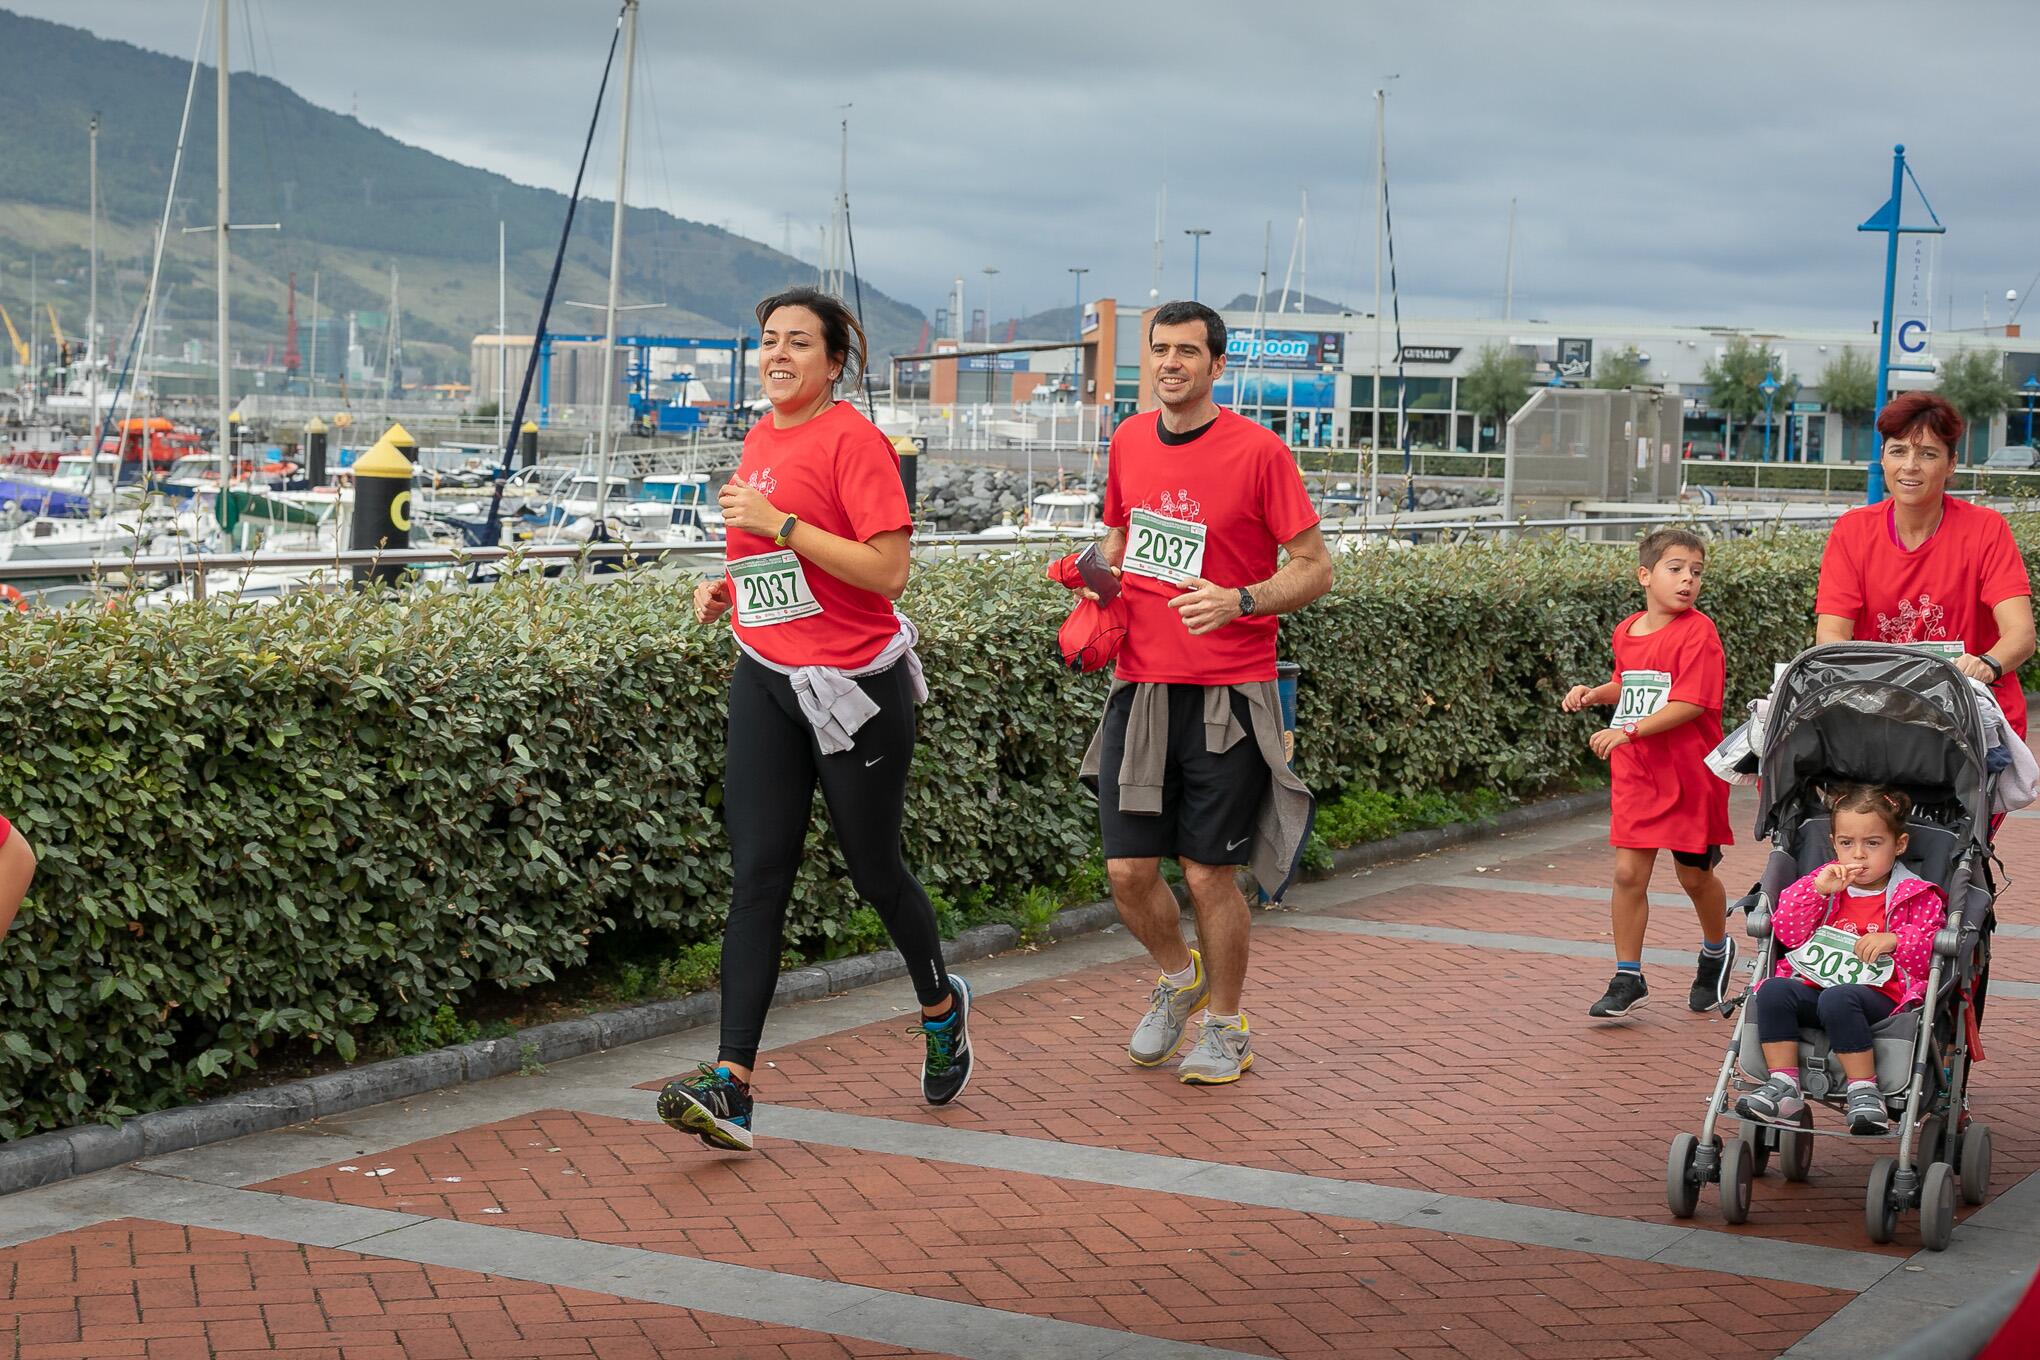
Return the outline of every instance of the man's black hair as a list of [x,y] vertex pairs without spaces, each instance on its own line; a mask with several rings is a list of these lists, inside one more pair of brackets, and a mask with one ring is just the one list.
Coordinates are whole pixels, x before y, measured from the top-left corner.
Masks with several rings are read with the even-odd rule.
[[1214,359],[1226,357],[1227,330],[1224,322],[1216,311],[1198,302],[1178,300],[1164,304],[1157,309],[1151,320],[1149,338],[1151,345],[1155,327],[1163,325],[1178,325],[1201,321],[1205,327],[1209,349]]

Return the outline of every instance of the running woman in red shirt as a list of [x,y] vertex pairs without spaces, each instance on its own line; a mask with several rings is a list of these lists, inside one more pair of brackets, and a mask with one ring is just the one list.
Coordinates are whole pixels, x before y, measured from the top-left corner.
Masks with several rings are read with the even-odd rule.
[[1592,752],[1610,763],[1610,844],[1616,849],[1610,911],[1617,959],[1616,974],[1588,1013],[1596,1019],[1620,1019],[1648,999],[1641,958],[1649,917],[1648,888],[1659,850],[1671,851],[1680,885],[1694,905],[1703,940],[1688,1007],[1700,1012],[1723,1003],[1736,953],[1726,928],[1725,889],[1714,871],[1723,845],[1731,843],[1727,787],[1704,763],[1720,740],[1726,659],[1713,622],[1695,608],[1705,564],[1705,544],[1688,530],[1666,529],[1651,533],[1639,543],[1637,577],[1648,607],[1624,620],[1613,633],[1614,676],[1602,686],[1574,685],[1561,703],[1566,712],[1612,704],[1616,711],[1610,725],[1589,739]]
[[901,823],[915,739],[915,705],[926,697],[912,624],[893,607],[908,581],[911,519],[892,443],[850,403],[834,397],[847,365],[866,366],[867,338],[847,307],[836,297],[799,287],[758,304],[760,377],[773,414],[750,431],[736,473],[719,494],[727,529],[726,574],[695,589],[695,616],[705,626],[728,614],[740,653],[729,684],[724,813],[732,857],[732,901],[723,940],[719,1061],[667,1086],[657,1102],[661,1119],[714,1147],[748,1149],[753,1145],[751,1077],[780,966],[785,918],[818,780],[856,892],[878,912],[906,963],[920,1003],[926,1048],[922,1079],[925,1100],[940,1106],[961,1094],[971,1074],[968,986],[945,969],[933,906],[902,858]]
[[[1299,844],[1310,798],[1283,762],[1275,685],[1277,617],[1321,597],[1332,582],[1331,562],[1294,458],[1276,434],[1212,402],[1212,386],[1226,363],[1226,328],[1215,311],[1194,302],[1172,302],[1156,310],[1148,343],[1160,407],[1120,424],[1111,442],[1102,517],[1109,530],[1100,554],[1121,573],[1128,623],[1105,713],[1084,768],[1096,776],[1103,851],[1118,913],[1161,970],[1147,1013],[1129,1042],[1129,1055],[1141,1066],[1159,1066],[1177,1052],[1192,1014],[1207,1007],[1199,1041],[1177,1066],[1180,1079],[1198,1085],[1235,1081],[1253,1060],[1241,999],[1247,966],[1250,912],[1237,884],[1237,867],[1252,862],[1266,890],[1277,893],[1297,846],[1264,849],[1271,820],[1290,827]],[[1196,911],[1198,951],[1185,946],[1177,901],[1159,875],[1160,858],[1177,857]],[[1286,795],[1303,806],[1297,817],[1263,815]]]
[[2008,525],[2000,513],[1944,493],[1965,424],[1949,402],[1935,392],[1902,393],[1887,404],[1877,422],[1889,500],[1848,510],[1831,530],[1822,560],[1816,602],[1818,643],[1858,640],[1941,645],[1963,673],[1990,686],[2011,727],[2023,737],[2027,729],[2026,701],[2016,671],[2036,650],[2029,572]]
[[30,847],[4,816],[0,816],[0,939],[5,937],[33,878],[37,862]]

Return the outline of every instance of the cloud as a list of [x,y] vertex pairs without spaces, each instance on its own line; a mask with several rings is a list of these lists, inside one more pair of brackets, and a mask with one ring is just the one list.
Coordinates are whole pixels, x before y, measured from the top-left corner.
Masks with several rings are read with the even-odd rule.
[[[1168,179],[1164,292],[1188,292],[1190,252],[1182,227],[1206,226],[1200,292],[1216,298],[1254,287],[1268,222],[1277,288],[1309,188],[1309,289],[1365,306],[1372,300],[1373,87],[1387,80],[1389,160],[1405,316],[1497,315],[1510,199],[1517,200],[1517,315],[1866,325],[1878,304],[1880,241],[1853,230],[1885,197],[1892,143],[1903,140],[1949,231],[1935,287],[1960,324],[1977,324],[1982,301],[2034,277],[2035,145],[2007,39],[2028,17],[2014,0],[1931,7],[1891,0],[1640,6],[1620,0],[1565,0],[1534,6],[1490,0],[1391,8],[1268,0],[1254,6],[1189,0],[1166,6],[1046,0],[1022,7],[785,4],[706,7],[644,0],[632,197],[811,256],[836,184],[839,105],[852,104],[850,186],[860,265],[885,290],[932,311],[958,274],[979,306],[985,265],[995,265],[998,314],[1065,304],[1071,264],[1089,267],[1088,291],[1141,299],[1150,285],[1156,194]],[[551,187],[567,187],[616,10],[601,0],[353,0],[344,7],[238,0],[237,67],[253,34],[254,65],[321,104],[458,159]],[[198,0],[9,0],[13,8],[186,57],[197,29]],[[590,183],[610,192],[613,131],[604,131]]]

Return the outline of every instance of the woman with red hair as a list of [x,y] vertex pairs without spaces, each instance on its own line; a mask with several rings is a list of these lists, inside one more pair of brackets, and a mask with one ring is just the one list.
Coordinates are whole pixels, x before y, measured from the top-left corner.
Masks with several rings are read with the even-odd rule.
[[2010,725],[2023,737],[2027,727],[2026,700],[2016,672],[2036,651],[2030,577],[2007,522],[1997,511],[1945,494],[1964,423],[1951,404],[1937,393],[1913,390],[1891,399],[1877,419],[1888,500],[1847,511],[1831,530],[1822,561],[1816,601],[1818,643],[1857,640],[1944,645],[1958,670],[1990,685]]

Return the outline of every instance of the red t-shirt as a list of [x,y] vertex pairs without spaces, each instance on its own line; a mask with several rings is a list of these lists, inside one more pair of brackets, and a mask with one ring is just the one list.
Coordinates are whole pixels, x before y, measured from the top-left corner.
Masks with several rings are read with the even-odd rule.
[[[887,437],[850,403],[840,401],[824,413],[792,429],[778,430],[768,416],[749,431],[734,478],[761,492],[777,510],[830,533],[861,542],[888,531],[912,527],[911,514],[900,478],[898,454]],[[870,663],[899,630],[893,603],[882,594],[849,585],[791,551],[775,547],[772,538],[729,527],[725,545],[735,633],[750,648],[778,665],[855,669]],[[745,562],[777,554],[772,561]]]
[[[1885,918],[1888,901],[1888,888],[1874,893],[1859,894],[1845,887],[1833,912],[1823,924],[1837,928],[1858,937],[1887,931]],[[1875,989],[1888,996],[1896,1003],[1903,1001],[1907,984],[1901,973],[1894,967],[1891,977]]]
[[1108,527],[1128,530],[1122,567],[1128,629],[1117,659],[1116,675],[1129,682],[1227,685],[1274,680],[1278,621],[1273,615],[1246,616],[1203,636],[1192,636],[1168,601],[1182,593],[1185,575],[1234,589],[1265,581],[1276,573],[1279,547],[1315,525],[1319,518],[1288,448],[1271,430],[1223,408],[1213,423],[1188,443],[1166,444],[1159,434],[1159,411],[1140,414],[1119,425],[1111,441],[1102,519]]
[[1671,702],[1691,703],[1703,709],[1701,716],[1665,732],[1636,737],[1615,747],[1610,760],[1611,796],[1610,845],[1700,853],[1712,846],[1734,843],[1728,816],[1728,785],[1709,770],[1704,759],[1722,739],[1721,713],[1725,687],[1725,655],[1713,622],[1698,610],[1687,610],[1650,634],[1632,637],[1631,628],[1648,616],[1640,612],[1624,620],[1613,632],[1614,682],[1623,687],[1629,703],[1616,711],[1644,717]]
[[[2000,636],[1992,611],[1998,603],[2033,593],[2026,566],[2006,520],[1995,511],[1954,497],[1945,497],[1942,521],[1925,542],[1909,552],[1898,544],[1894,527],[1895,501],[1860,507],[1847,511],[1832,528],[1824,551],[1817,593],[1816,612],[1854,620],[1854,639],[1899,643],[1955,640],[1972,656],[1994,647]],[[2012,728],[2024,737],[2027,719],[2025,698],[2015,670],[2009,670],[1992,689]]]

